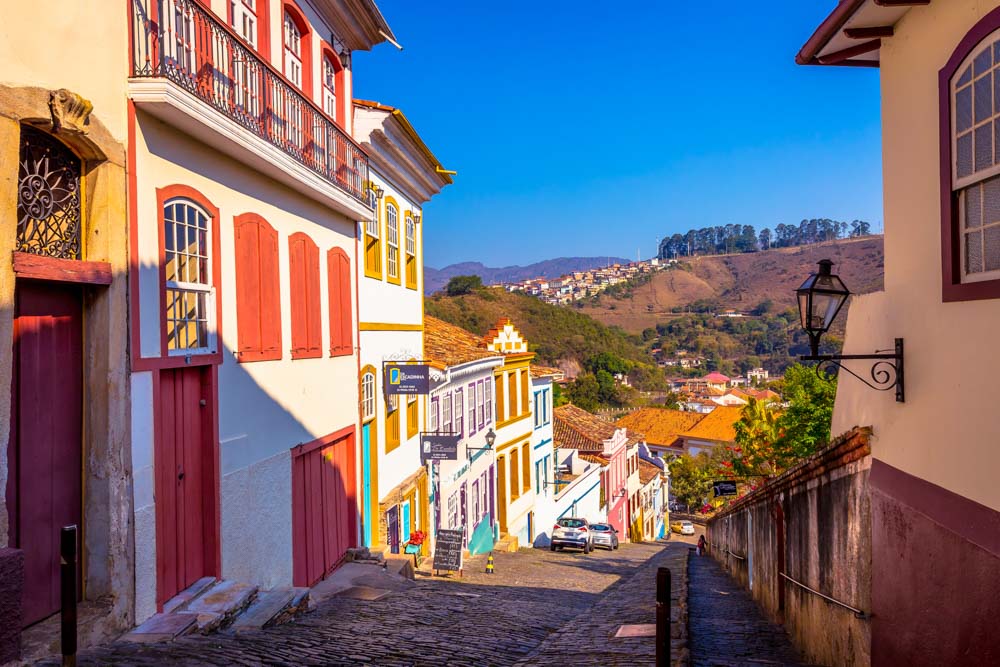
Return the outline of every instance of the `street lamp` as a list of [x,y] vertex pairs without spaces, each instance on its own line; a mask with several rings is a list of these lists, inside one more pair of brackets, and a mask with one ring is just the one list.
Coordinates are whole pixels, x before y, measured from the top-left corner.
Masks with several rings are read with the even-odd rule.
[[[819,261],[819,272],[810,275],[796,291],[800,314],[801,325],[810,338],[811,355],[799,357],[803,361],[817,361],[817,373],[825,365],[835,366],[855,377],[871,388],[881,391],[895,389],[897,402],[904,402],[903,338],[896,338],[894,352],[876,350],[872,355],[819,355],[820,338],[830,327],[851,293],[837,274],[832,273],[833,262],[827,259]],[[874,361],[870,369],[870,382],[840,363],[848,360],[867,360]]]
[[491,450],[495,442],[496,438],[496,434],[491,428],[485,436],[486,444],[488,446],[479,448],[471,447],[467,447],[467,451],[487,451]]

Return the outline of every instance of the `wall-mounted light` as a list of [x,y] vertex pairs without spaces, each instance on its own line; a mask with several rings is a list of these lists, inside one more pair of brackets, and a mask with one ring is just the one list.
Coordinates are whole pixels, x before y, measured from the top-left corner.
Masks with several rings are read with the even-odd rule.
[[492,449],[496,439],[496,434],[491,428],[485,436],[486,443],[486,447],[474,448],[476,447],[466,447],[467,451],[489,451]]
[[[894,352],[876,350],[872,355],[819,355],[820,337],[827,332],[851,293],[838,275],[832,273],[833,261],[826,259],[819,262],[819,272],[810,275],[796,291],[798,300],[801,324],[810,339],[811,355],[799,357],[803,361],[817,361],[817,372],[825,365],[837,366],[873,389],[884,391],[895,389],[897,402],[904,402],[903,338],[896,338]],[[849,360],[867,360],[874,361],[870,369],[870,382],[840,363]]]
[[417,213],[413,213],[411,216],[414,223],[414,224],[419,225],[421,221],[421,214]]
[[384,189],[381,187],[373,183],[372,182],[369,186],[371,190],[374,194],[377,200],[381,200],[384,195]]

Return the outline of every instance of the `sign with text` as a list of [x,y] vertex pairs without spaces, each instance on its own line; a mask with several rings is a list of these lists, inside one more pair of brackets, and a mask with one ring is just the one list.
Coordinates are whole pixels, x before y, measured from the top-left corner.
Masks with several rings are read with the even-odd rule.
[[389,364],[384,367],[384,385],[387,395],[427,395],[430,390],[430,367],[422,364]]
[[460,527],[455,529],[439,529],[436,534],[436,539],[433,560],[433,566],[435,570],[442,570],[457,571],[462,569],[462,546],[464,530]]
[[736,481],[715,481],[713,483],[714,497],[727,496],[734,496],[738,493]]
[[458,460],[458,453],[459,435],[426,433],[420,434],[420,454],[421,462],[449,460]]

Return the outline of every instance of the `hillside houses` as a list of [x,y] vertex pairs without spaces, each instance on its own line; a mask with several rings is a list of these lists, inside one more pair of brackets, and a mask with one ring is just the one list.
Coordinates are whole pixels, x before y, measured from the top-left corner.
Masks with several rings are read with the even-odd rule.
[[608,288],[643,275],[653,273],[669,266],[670,262],[654,259],[624,264],[616,263],[608,267],[570,273],[554,279],[536,278],[513,283],[506,283],[502,285],[507,291],[528,293],[552,304],[564,304],[598,294]]

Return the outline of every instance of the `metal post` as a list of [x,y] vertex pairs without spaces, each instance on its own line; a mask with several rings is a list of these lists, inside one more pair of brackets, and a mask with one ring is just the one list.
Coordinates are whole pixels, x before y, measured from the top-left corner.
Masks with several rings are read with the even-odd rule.
[[61,528],[60,551],[61,628],[61,637],[62,663],[64,667],[76,667],[77,641],[77,525],[72,525]]
[[671,571],[665,567],[658,567],[656,581],[656,667],[665,667],[670,664],[671,616]]

